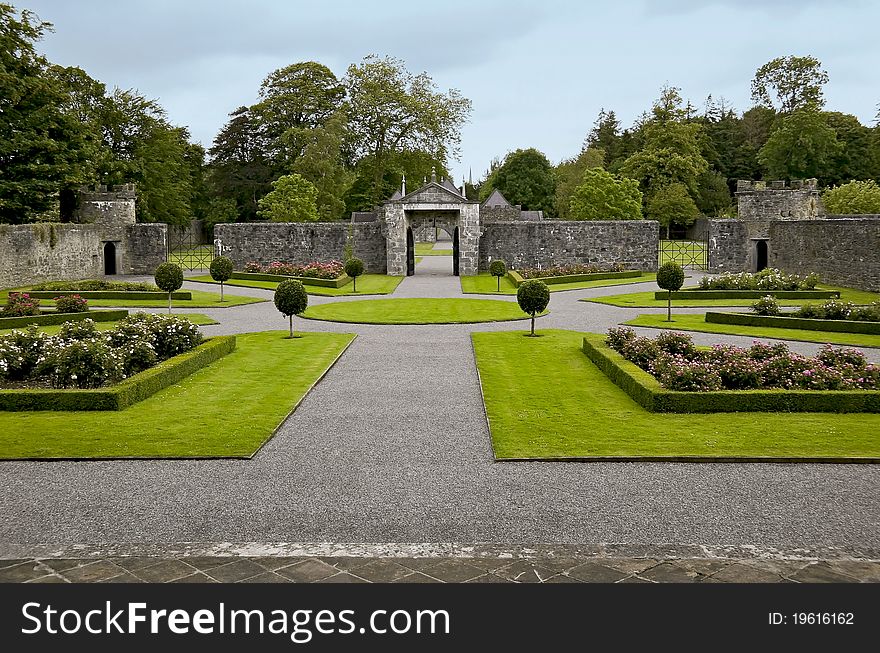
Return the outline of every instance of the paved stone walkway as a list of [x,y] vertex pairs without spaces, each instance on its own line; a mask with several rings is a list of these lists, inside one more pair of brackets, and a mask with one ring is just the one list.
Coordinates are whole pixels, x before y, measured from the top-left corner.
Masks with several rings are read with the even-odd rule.
[[[848,571],[829,565],[835,573],[869,579],[880,556],[880,467],[867,465],[595,463],[494,463],[470,343],[470,332],[525,328],[525,323],[429,326],[351,325],[299,320],[296,329],[358,333],[358,337],[343,357],[253,460],[170,461],[0,462],[0,558],[26,561],[9,569],[47,568],[45,559],[112,560],[120,556],[150,556],[189,564],[188,555],[164,551],[164,544],[204,543],[202,557],[226,556],[235,543],[298,542],[370,543],[405,542],[478,542],[502,545],[588,545],[617,541],[634,547],[678,546],[678,558],[701,558],[704,547],[737,550],[776,560],[861,560]],[[580,298],[655,289],[651,283],[552,294],[550,315],[539,320],[539,327],[601,331],[648,309],[625,309],[576,301]],[[207,335],[286,328],[286,322],[269,302],[244,307],[192,310],[218,318],[220,325],[203,327]],[[458,281],[449,275],[447,257],[424,257],[416,275],[403,281],[393,297],[461,296]],[[695,341],[748,343],[750,339],[696,333]],[[270,298],[270,291],[235,288],[234,293]],[[795,343],[792,348],[809,354],[820,345]],[[779,575],[788,579],[807,568],[826,569],[806,562],[806,567]],[[650,552],[623,557],[661,559]],[[353,299],[314,297],[312,303]],[[363,553],[357,558],[396,557]],[[570,575],[578,564],[555,572]],[[666,561],[650,569],[668,569]]]

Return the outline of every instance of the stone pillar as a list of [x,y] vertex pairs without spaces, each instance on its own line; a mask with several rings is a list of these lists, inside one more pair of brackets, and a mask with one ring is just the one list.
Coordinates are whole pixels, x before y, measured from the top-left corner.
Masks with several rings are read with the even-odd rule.
[[402,204],[389,203],[385,207],[385,216],[387,247],[387,274],[394,276],[405,276],[407,269],[407,243],[406,232],[408,223]]
[[459,220],[459,275],[464,276],[476,275],[478,271],[480,228],[480,208],[478,203],[468,203],[461,206]]

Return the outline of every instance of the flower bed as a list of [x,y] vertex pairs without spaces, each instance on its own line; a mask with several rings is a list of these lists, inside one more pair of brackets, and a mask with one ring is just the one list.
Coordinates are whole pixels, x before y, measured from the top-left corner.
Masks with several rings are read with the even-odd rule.
[[333,279],[328,279],[279,275],[258,273],[233,272],[230,278],[233,279],[257,281],[266,281],[279,283],[286,280],[291,279],[297,280],[307,286],[311,286],[331,288],[340,288],[352,282],[351,278],[346,275]]
[[62,389],[73,387],[84,389],[113,385],[164,360],[186,352],[198,346],[202,338],[197,326],[185,319],[177,317],[139,313],[125,318],[112,330],[98,332],[94,320],[66,321],[57,335],[49,336],[35,326],[0,337],[0,388],[48,388]]
[[289,264],[276,261],[264,266],[257,262],[248,263],[245,267],[244,272],[265,274],[288,277],[303,277],[321,279],[336,279],[344,274],[343,263],[335,260],[324,263],[315,261],[304,265]]
[[[30,297],[42,299],[55,299],[60,296],[78,296],[85,299],[116,300],[159,300],[168,298],[168,293],[159,290],[153,291],[124,291],[114,290],[92,291],[40,291],[30,290]],[[172,298],[180,300],[192,300],[192,295],[190,291],[177,291],[172,293]]]
[[533,279],[537,278],[544,279],[556,277],[582,275],[590,275],[602,273],[620,273],[626,271],[624,267],[620,265],[616,265],[610,268],[603,268],[593,265],[571,265],[567,266],[555,266],[547,268],[523,268],[516,271],[524,279]]
[[42,311],[37,315],[33,315],[22,317],[0,317],[0,329],[16,329],[26,327],[33,324],[43,326],[63,324],[67,322],[91,319],[96,322],[118,321],[128,316],[129,312],[125,308],[116,310],[105,310],[76,313],[62,313],[46,311]]
[[[878,367],[865,364],[863,377],[856,376],[855,370],[865,358],[858,352],[826,348],[815,360],[789,353],[783,345],[756,344],[748,350],[725,346],[699,351],[683,334],[669,334],[661,341],[664,356],[668,359],[668,373],[676,378],[675,384],[689,390],[673,390],[665,387],[659,379],[644,369],[659,357],[660,345],[655,341],[628,335],[629,329],[611,329],[607,338],[597,334],[586,336],[583,341],[583,350],[590,360],[635,401],[650,411],[682,413],[749,412],[880,412],[880,391],[864,387],[878,388]],[[700,389],[733,386],[746,388],[765,378],[772,382],[768,389]],[[813,389],[823,386],[840,386],[844,384],[859,389]],[[785,379],[798,380],[790,387],[779,386]],[[615,349],[628,345],[628,358]],[[684,352],[698,351],[692,362]]]
[[[805,299],[826,299],[839,298],[840,291],[818,290],[798,290],[794,291],[780,290],[703,290],[696,288],[687,288],[672,292],[672,300],[689,300],[760,299],[768,295],[780,299],[792,300]],[[667,291],[655,291],[654,299],[666,301],[668,295]]]
[[[597,280],[611,279],[634,278],[642,276],[642,272],[638,271],[623,271],[619,272],[603,272],[576,274],[542,277],[531,277],[537,278],[549,285],[581,282]],[[509,270],[507,276],[516,288],[527,279],[517,271]]]
[[788,313],[776,315],[760,315],[741,313],[706,312],[704,321],[708,323],[761,327],[786,328],[841,333],[849,333],[875,335],[880,335],[880,323],[874,322],[847,320],[813,319],[796,317],[794,313]]
[[814,274],[803,276],[785,274],[778,269],[768,268],[756,273],[728,273],[710,277],[706,276],[701,279],[699,289],[704,290],[753,290],[762,291],[766,290],[783,291],[813,290],[820,281],[818,275]]
[[113,282],[104,280],[92,279],[72,281],[56,281],[43,283],[32,286],[32,290],[39,291],[48,291],[52,292],[61,291],[112,291],[129,292],[133,291],[148,292],[159,292],[159,288],[153,284],[148,282]]

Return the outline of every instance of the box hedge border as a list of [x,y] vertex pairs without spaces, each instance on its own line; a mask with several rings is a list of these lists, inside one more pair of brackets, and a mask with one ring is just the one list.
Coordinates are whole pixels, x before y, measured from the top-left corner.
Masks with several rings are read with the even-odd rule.
[[595,334],[583,338],[583,350],[587,357],[614,383],[645,409],[652,412],[675,413],[766,412],[866,413],[880,413],[880,391],[864,390],[851,391],[783,390],[776,389],[739,391],[729,390],[706,392],[683,392],[667,390],[651,375],[623,357],[605,344],[605,335]]
[[26,328],[32,324],[36,324],[42,326],[62,324],[69,321],[81,321],[87,319],[91,319],[96,322],[107,322],[120,320],[128,316],[129,311],[125,309],[112,310],[90,311],[72,313],[45,312],[37,316],[7,317],[0,318],[0,329]]
[[351,282],[351,278],[346,275],[343,275],[334,279],[325,279],[309,277],[303,277],[284,275],[278,275],[262,273],[233,272],[231,278],[232,279],[259,281],[280,282],[291,279],[299,281],[305,285],[332,288],[340,288]]
[[[633,278],[640,277],[643,273],[640,271],[623,271],[621,272],[606,272],[566,275],[551,277],[541,277],[537,279],[542,281],[548,285],[583,282],[596,280],[617,279]],[[507,276],[516,288],[527,279],[514,270],[510,270]]]
[[880,322],[805,318],[790,316],[765,316],[750,314],[734,313],[706,312],[705,321],[709,323],[761,327],[786,328],[832,332],[880,335]]
[[[796,291],[776,290],[712,290],[685,289],[672,292],[672,300],[702,300],[749,299],[758,299],[769,295],[779,299],[787,299],[791,300],[802,299],[832,299],[840,297],[840,292],[831,290],[800,290]],[[668,291],[656,291],[655,300],[667,300]]]
[[0,390],[0,411],[115,411],[122,410],[151,396],[163,389],[175,384],[233,351],[236,346],[235,336],[219,336],[208,339],[193,350],[176,356],[133,376],[114,386],[95,389],[26,389]]
[[[44,299],[52,299],[63,296],[78,295],[85,299],[112,300],[159,300],[168,298],[168,293],[160,291],[26,291],[20,291],[29,295],[33,298]],[[192,300],[192,295],[190,291],[178,291],[172,293],[172,299],[183,300]]]

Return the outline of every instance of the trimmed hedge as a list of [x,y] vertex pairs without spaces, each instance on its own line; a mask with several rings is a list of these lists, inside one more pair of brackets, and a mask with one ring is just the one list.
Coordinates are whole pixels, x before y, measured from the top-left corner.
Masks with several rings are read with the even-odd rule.
[[605,336],[596,334],[583,337],[583,352],[614,383],[645,409],[652,412],[680,413],[761,412],[873,413],[880,413],[880,391],[866,390],[847,391],[789,390],[727,390],[707,392],[682,392],[666,390],[653,376],[626,359],[605,344]]
[[96,322],[107,322],[120,320],[128,316],[129,311],[125,309],[111,310],[90,311],[75,313],[65,313],[45,312],[38,316],[10,317],[0,318],[0,329],[24,328],[32,324],[36,324],[41,326],[62,324],[69,321],[79,321],[87,319],[91,319]]
[[305,285],[333,288],[340,288],[351,282],[351,278],[346,275],[341,276],[335,279],[325,279],[310,277],[302,277],[283,275],[279,275],[260,273],[234,272],[230,278],[235,279],[261,281],[280,282],[291,279],[299,281]]
[[[56,297],[72,295],[76,294],[85,299],[129,300],[160,300],[168,298],[168,293],[160,291],[21,291],[28,293],[32,298],[47,299],[53,299]],[[185,300],[192,300],[191,292],[187,291],[178,291],[172,293],[172,299]]]
[[169,359],[149,369],[139,373],[114,386],[95,389],[28,389],[0,390],[0,411],[97,411],[122,410],[151,396],[163,389],[179,382],[188,376],[230,353],[236,348],[235,336],[220,336],[208,339],[193,350]]
[[[636,278],[642,275],[642,271],[625,271],[621,272],[604,272],[585,274],[569,275],[550,277],[534,277],[549,285],[582,282],[587,281],[611,279]],[[509,270],[507,276],[516,288],[525,280],[517,271]]]
[[880,335],[880,322],[845,320],[816,319],[785,316],[765,316],[750,314],[734,313],[706,312],[705,317],[705,322],[710,323],[762,327],[787,328],[820,331]]
[[[797,291],[763,290],[713,290],[684,289],[672,292],[672,299],[687,300],[750,299],[759,299],[768,295],[780,299],[831,299],[840,297],[840,291],[807,290]],[[655,300],[667,300],[667,291],[659,291],[655,293]]]

